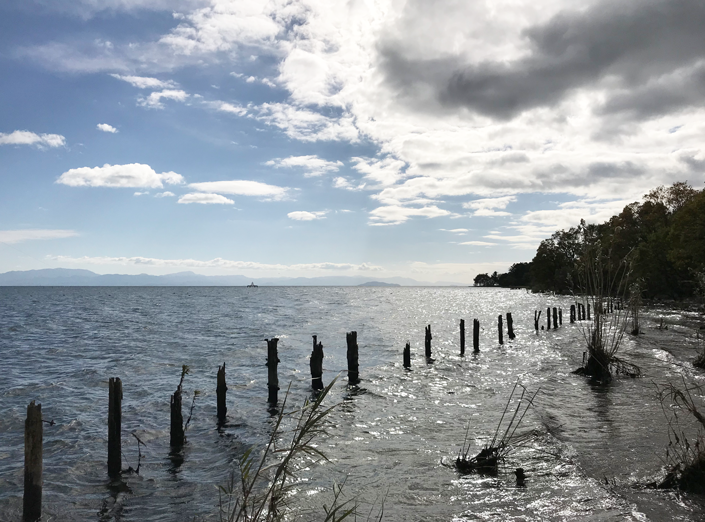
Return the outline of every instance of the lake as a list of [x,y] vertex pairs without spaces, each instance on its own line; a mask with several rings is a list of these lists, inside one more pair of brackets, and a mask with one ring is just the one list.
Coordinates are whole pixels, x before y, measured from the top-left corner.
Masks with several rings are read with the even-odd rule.
[[[324,384],[340,374],[327,400],[334,408],[327,431],[316,441],[330,461],[303,465],[289,509],[291,520],[319,520],[333,484],[345,481],[345,498],[356,498],[362,512],[384,505],[384,521],[703,520],[705,504],[700,497],[640,488],[660,476],[668,440],[666,422],[655,386],[669,382],[704,384],[703,373],[690,364],[702,344],[696,336],[698,315],[658,308],[647,310],[642,317],[643,336],[625,336],[619,356],[642,367],[642,378],[615,377],[609,385],[596,385],[570,372],[580,366],[586,345],[581,324],[568,324],[569,298],[495,288],[220,287],[2,287],[0,299],[0,520],[21,520],[26,404],[33,399],[42,404],[43,419],[56,422],[44,427],[44,518],[54,521],[158,521],[218,519],[218,485],[225,485],[246,449],[264,447],[275,419],[267,402],[266,338],[279,337],[280,403],[290,382],[288,405],[300,405],[312,395],[309,364],[313,334],[324,345]],[[496,476],[460,475],[450,467],[468,434],[475,455],[492,437],[516,380],[538,394],[520,428],[535,431],[531,441],[510,454]],[[136,435],[143,441],[140,474],[125,474],[118,488],[107,477],[108,377],[123,379],[123,467],[138,465]],[[183,453],[176,459],[169,449],[169,398],[176,388],[183,364],[191,368],[184,381],[184,416],[188,415],[195,390],[199,390]],[[357,330],[361,381],[356,389],[346,387],[346,332]],[[218,429],[216,417],[216,371],[225,361],[228,386],[228,422]],[[550,307],[563,308],[563,327],[534,333],[534,310]],[[517,339],[498,345],[497,315],[512,312]],[[424,326],[432,325],[433,363],[424,358]],[[472,354],[472,319],[481,321],[480,354]],[[459,319],[466,319],[466,354],[459,357]],[[412,344],[412,371],[403,369],[402,351],[407,340]],[[526,471],[526,488],[517,488],[513,471],[520,466]],[[655,328],[663,319],[669,330]]]

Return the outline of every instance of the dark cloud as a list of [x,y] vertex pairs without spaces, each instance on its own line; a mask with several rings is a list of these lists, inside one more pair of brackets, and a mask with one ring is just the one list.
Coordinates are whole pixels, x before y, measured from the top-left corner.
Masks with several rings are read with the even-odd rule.
[[[571,90],[596,84],[602,80],[621,89],[647,84],[652,79],[696,63],[705,56],[705,3],[701,0],[607,0],[581,12],[562,12],[544,24],[524,30],[528,53],[526,57],[510,62],[488,62],[472,65],[462,65],[455,56],[424,60],[406,57],[400,45],[387,45],[381,50],[382,63],[387,79],[403,96],[452,108],[464,107],[491,117],[509,119],[528,109],[558,104]],[[636,112],[665,110],[668,106],[689,103],[692,98],[669,100],[656,94],[642,96],[644,111],[637,108],[639,101],[628,101],[628,92],[621,92],[602,109],[607,112],[618,111],[632,103]]]
[[699,64],[686,70],[681,69],[672,74],[662,76],[651,81],[644,85],[616,93],[606,102],[600,110],[600,114],[617,114],[638,120],[657,116],[696,105],[702,105],[705,98],[705,64]]
[[705,172],[705,159],[697,159],[696,154],[690,153],[683,153],[679,158],[679,160],[687,165],[691,171],[701,173]]

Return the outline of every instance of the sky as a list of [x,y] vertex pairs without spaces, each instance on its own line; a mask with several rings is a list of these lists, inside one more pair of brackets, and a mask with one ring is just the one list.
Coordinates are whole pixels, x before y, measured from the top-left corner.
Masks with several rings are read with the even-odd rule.
[[471,284],[478,272],[506,271],[513,262],[531,261],[541,240],[580,221],[601,222],[657,186],[685,180],[699,190],[705,180],[705,4],[700,0],[619,0],[575,2],[571,0],[359,0],[11,0],[0,3],[0,272],[60,267],[88,269],[98,273],[163,274],[183,271],[268,277],[363,276],[373,280],[396,276]]

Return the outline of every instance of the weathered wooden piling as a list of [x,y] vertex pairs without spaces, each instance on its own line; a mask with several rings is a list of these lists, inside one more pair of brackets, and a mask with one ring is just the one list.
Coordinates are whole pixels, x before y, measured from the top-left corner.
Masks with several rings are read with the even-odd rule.
[[40,520],[42,507],[43,463],[43,430],[41,410],[41,404],[36,404],[32,399],[27,408],[27,415],[25,425],[25,454],[24,473],[23,522],[34,522]]
[[551,328],[551,310],[549,306],[547,309],[547,315],[546,317],[547,321],[546,330],[550,330]]
[[267,360],[266,364],[268,369],[268,402],[272,404],[276,404],[278,400],[278,393],[279,389],[278,380],[277,367],[279,362],[277,348],[278,338],[264,339],[267,343]]
[[322,374],[323,370],[322,365],[324,356],[322,343],[317,342],[317,336],[313,334],[313,348],[310,360],[310,366],[312,382],[312,388],[315,390],[322,390],[324,387],[322,380]]
[[348,374],[348,380],[349,384],[355,384],[359,383],[359,364],[358,355],[357,332],[353,331],[346,334],[347,348]]
[[499,345],[503,345],[504,341],[503,340],[503,323],[502,314],[498,315],[498,335]]
[[217,397],[217,416],[220,423],[224,422],[227,414],[226,398],[227,390],[225,370],[225,361],[224,364],[218,368],[217,377],[217,385],[216,389]]
[[171,410],[170,427],[170,446],[177,448],[183,446],[185,439],[185,434],[183,426],[182,405],[182,385],[180,383],[171,398],[170,403]]
[[562,326],[562,308],[559,308],[558,311],[558,321],[559,326]]
[[543,311],[537,310],[535,310],[534,320],[534,324],[536,333],[540,332],[539,331],[539,328],[540,316],[542,312]]
[[460,356],[464,355],[465,351],[465,323],[464,319],[460,319]]
[[553,307],[553,323],[554,329],[557,329],[558,327],[558,312],[557,307]]
[[587,304],[587,319],[588,321],[591,320],[591,305],[589,304]]
[[479,342],[479,336],[480,324],[478,319],[474,319],[473,322],[473,350],[474,352],[478,352],[480,351]]
[[431,340],[432,342],[431,325],[428,325],[425,329],[425,354],[426,358],[432,358]]
[[109,378],[109,397],[108,420],[108,473],[110,477],[114,477],[120,474],[121,470],[121,403],[123,396],[121,378]]
[[405,368],[409,369],[411,366],[410,342],[407,342],[403,353],[403,363]]
[[570,306],[570,322],[571,324],[575,323],[576,317],[576,308],[574,304]]
[[506,315],[507,323],[508,336],[510,340],[514,340],[516,336],[515,335],[513,328],[513,320],[512,315],[509,311]]

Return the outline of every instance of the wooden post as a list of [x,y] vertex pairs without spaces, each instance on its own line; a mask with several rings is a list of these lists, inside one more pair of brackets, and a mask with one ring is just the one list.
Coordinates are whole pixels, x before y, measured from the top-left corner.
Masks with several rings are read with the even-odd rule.
[[558,311],[558,315],[559,325],[562,326],[562,308],[559,308]]
[[508,312],[506,315],[507,322],[508,336],[510,340],[514,340],[516,336],[515,336],[513,328],[513,321],[512,314]]
[[41,411],[41,404],[36,404],[32,399],[27,408],[27,415],[25,425],[25,454],[24,473],[23,522],[34,522],[40,520],[42,507],[43,463],[43,429]]
[[322,343],[317,342],[317,336],[313,334],[313,350],[310,359],[310,366],[312,382],[312,388],[315,390],[322,390],[324,387],[322,380],[322,364],[324,356]]
[[498,315],[498,334],[499,344],[503,346],[503,323],[502,314]]
[[432,338],[431,329],[431,325],[428,325],[425,329],[425,354],[426,358],[431,358],[432,356],[431,342]]
[[591,320],[591,305],[589,304],[587,304],[587,319],[588,321]]
[[553,307],[553,323],[554,329],[557,329],[558,327],[558,314],[557,307]]
[[278,358],[277,348],[278,338],[264,339],[267,343],[267,360],[266,365],[268,368],[268,402],[272,404],[276,404],[278,400],[278,394],[279,388],[278,383],[277,366],[280,361]]
[[478,352],[480,351],[479,344],[479,333],[480,325],[479,320],[475,319],[473,321],[473,348],[474,352]]
[[551,329],[551,311],[550,307],[548,308],[547,309],[547,318],[546,316],[547,321],[547,325],[546,329],[549,330]]
[[539,330],[539,326],[540,316],[542,312],[538,310],[535,310],[534,322],[535,328],[536,333],[538,334]]
[[410,345],[409,341],[408,343],[407,341],[403,354],[403,363],[405,368],[409,369],[411,366]]
[[348,380],[349,384],[359,384],[359,364],[358,355],[357,332],[353,331],[346,334],[347,348],[348,374]]
[[575,322],[576,318],[576,308],[574,304],[570,306],[570,323],[572,324]]
[[170,446],[177,448],[183,446],[185,438],[184,428],[183,427],[182,404],[182,387],[180,383],[175,392],[171,397],[170,404],[171,409],[170,436]]
[[464,319],[460,319],[460,355],[463,356],[465,352],[465,323]]
[[225,370],[225,361],[224,364],[218,368],[217,377],[217,386],[216,390],[217,394],[217,416],[220,423],[224,422],[227,414],[226,397],[227,390]]
[[109,385],[108,432],[108,473],[110,477],[114,477],[120,474],[121,470],[121,402],[123,397],[122,388],[122,384],[120,378],[109,378]]

